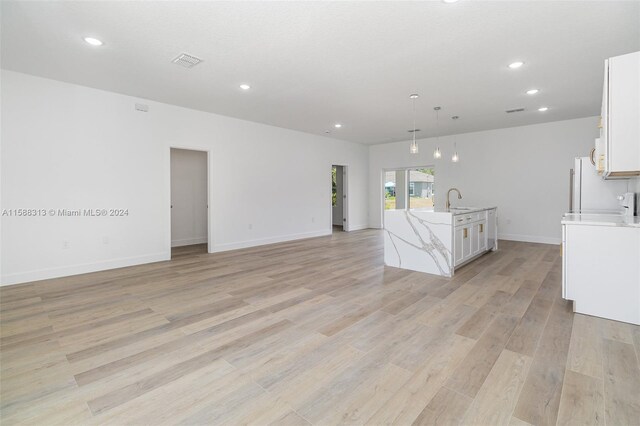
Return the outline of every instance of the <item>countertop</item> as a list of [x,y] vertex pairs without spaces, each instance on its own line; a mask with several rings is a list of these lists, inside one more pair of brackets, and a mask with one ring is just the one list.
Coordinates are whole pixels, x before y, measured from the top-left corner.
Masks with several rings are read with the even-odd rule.
[[451,209],[439,208],[432,208],[412,209],[411,211],[419,212],[423,212],[430,213],[428,212],[439,213],[449,213],[453,215],[467,214],[477,212],[489,210],[498,208],[495,206],[491,206],[489,207],[452,207]]
[[566,213],[560,222],[565,225],[580,225],[603,226],[608,226],[629,227],[640,228],[640,216],[624,216],[620,214],[605,214],[583,213]]

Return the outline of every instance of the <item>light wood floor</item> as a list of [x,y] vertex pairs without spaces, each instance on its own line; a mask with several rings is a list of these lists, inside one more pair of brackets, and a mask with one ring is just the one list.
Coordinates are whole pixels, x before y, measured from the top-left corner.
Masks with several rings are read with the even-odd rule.
[[1,424],[278,424],[437,424],[520,425],[570,424],[631,425],[640,423],[640,327],[571,313],[570,305],[560,298],[561,263],[558,246],[502,242],[500,251],[486,255],[448,279],[383,266],[381,231],[367,230],[218,254],[203,254],[203,246],[177,249],[173,261],[1,288]]

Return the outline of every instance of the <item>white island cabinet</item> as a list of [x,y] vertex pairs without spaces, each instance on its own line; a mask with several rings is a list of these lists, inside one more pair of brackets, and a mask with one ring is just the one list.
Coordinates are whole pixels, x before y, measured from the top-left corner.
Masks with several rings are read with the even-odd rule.
[[640,325],[640,218],[618,215],[572,214],[566,214],[562,221],[563,266],[562,287],[562,297],[573,302],[574,312]]
[[473,260],[486,252],[497,248],[496,207],[487,208],[462,208],[446,210],[428,209],[398,210],[386,210],[384,218],[384,256],[386,265],[449,277],[453,276],[455,269]]

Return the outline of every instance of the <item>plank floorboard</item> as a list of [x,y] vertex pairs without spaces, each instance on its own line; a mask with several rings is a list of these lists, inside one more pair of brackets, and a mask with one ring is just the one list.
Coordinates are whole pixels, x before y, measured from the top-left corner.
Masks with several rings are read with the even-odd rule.
[[34,424],[60,425],[189,424],[317,425],[416,424],[512,425],[579,424],[631,425],[640,419],[640,327],[572,313],[571,304],[561,299],[561,257],[557,246],[501,240],[500,248],[459,269],[451,279],[383,266],[383,236],[380,230],[365,230],[212,254],[202,245],[173,248],[172,260],[0,288],[0,419],[3,425]]

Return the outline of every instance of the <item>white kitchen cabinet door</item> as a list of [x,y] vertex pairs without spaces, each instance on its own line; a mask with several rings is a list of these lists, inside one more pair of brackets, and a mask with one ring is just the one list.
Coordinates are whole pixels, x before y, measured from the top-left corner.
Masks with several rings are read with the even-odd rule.
[[463,259],[463,227],[454,227],[454,265],[458,265],[462,263]]
[[604,148],[606,157],[604,174],[608,177],[627,177],[640,174],[640,126],[637,121],[640,114],[640,52],[636,52],[611,58],[605,62],[605,90],[602,115],[603,119]]
[[480,236],[480,223],[473,223],[471,226],[471,251],[470,255],[473,256],[477,255],[480,251],[480,246],[479,242]]
[[471,240],[471,225],[466,225],[462,227],[462,260],[463,262],[470,258],[471,256],[472,245]]
[[638,260],[640,256],[640,228],[625,227],[578,225],[565,225],[563,235],[563,268],[564,280],[563,297],[574,302],[575,312],[636,324],[640,324],[640,268]]
[[481,221],[478,225],[479,229],[478,236],[478,251],[479,253],[483,252],[487,250],[487,221],[485,220],[486,221]]
[[487,237],[487,250],[493,250],[497,248],[497,213],[496,209],[492,209],[487,212],[487,227],[486,231]]

